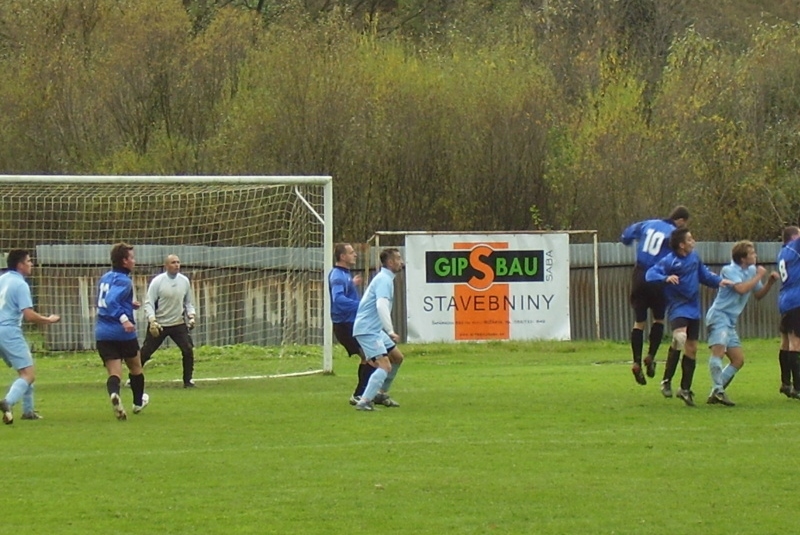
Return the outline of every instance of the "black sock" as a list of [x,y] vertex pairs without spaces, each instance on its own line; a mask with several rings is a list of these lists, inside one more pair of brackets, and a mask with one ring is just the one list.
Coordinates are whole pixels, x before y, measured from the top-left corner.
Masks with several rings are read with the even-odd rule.
[[788,359],[792,376],[792,383],[796,391],[800,391],[800,360],[798,357],[800,356],[800,352],[794,351],[788,351]]
[[655,359],[656,354],[658,350],[663,339],[664,327],[664,323],[654,323],[651,328],[649,335],[649,344],[648,355]]
[[671,381],[675,374],[680,357],[681,351],[670,347],[665,367],[664,373],[663,380],[667,381]]
[[633,357],[633,361],[636,363],[641,364],[642,360],[643,343],[644,335],[643,330],[635,328],[631,330],[630,340]]
[[684,390],[690,391],[692,385],[694,372],[696,367],[696,360],[684,355],[681,362],[682,371],[681,384],[681,388]]
[[369,379],[375,368],[370,365],[366,363],[360,363],[358,369],[358,383],[353,395],[358,397],[362,396],[369,380]]
[[142,405],[142,396],[144,392],[145,379],[143,374],[135,375],[129,374],[130,385],[133,395],[133,404],[140,406]]
[[107,382],[107,390],[109,395],[114,394],[114,393],[119,394],[121,381],[119,376],[112,375],[108,377]]
[[779,359],[781,382],[784,385],[789,385],[792,383],[791,376],[792,375],[791,370],[789,354],[789,350],[779,350]]

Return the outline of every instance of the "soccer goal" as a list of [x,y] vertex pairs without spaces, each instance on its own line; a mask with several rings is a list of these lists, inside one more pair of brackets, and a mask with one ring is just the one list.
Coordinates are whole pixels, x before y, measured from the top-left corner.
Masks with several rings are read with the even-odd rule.
[[[325,272],[332,255],[332,178],[327,176],[290,177],[274,176],[217,177],[99,176],[0,176],[0,250],[5,253],[14,248],[30,249],[36,267],[31,282],[36,308],[44,312],[61,314],[62,322],[42,329],[26,326],[33,348],[45,351],[93,351],[97,280],[110,266],[109,252],[113,243],[124,241],[134,246],[137,264],[133,277],[137,301],[143,302],[150,279],[162,271],[166,255],[179,255],[183,273],[191,279],[199,321],[192,335],[196,346],[251,346],[264,348],[264,355],[275,359],[267,373],[276,375],[332,372],[332,334],[328,324],[330,305]],[[142,308],[135,315],[141,341],[144,337],[147,323]]]

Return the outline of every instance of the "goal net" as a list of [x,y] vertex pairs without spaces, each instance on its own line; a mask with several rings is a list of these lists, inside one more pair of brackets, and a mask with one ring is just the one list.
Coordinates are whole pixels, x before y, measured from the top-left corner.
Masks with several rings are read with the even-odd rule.
[[[62,321],[43,329],[27,324],[25,328],[34,351],[94,351],[94,323],[96,311],[96,288],[99,277],[110,268],[110,246],[125,241],[135,247],[136,267],[132,275],[137,300],[143,303],[149,281],[162,270],[167,254],[179,255],[183,272],[192,282],[198,321],[192,336],[198,351],[198,372],[202,366],[203,346],[253,346],[245,353],[263,358],[263,375],[297,374],[332,371],[332,337],[326,324],[330,306],[325,275],[327,260],[332,257],[332,190],[330,177],[262,177],[0,176],[0,250],[5,254],[16,247],[29,250],[36,266],[30,282],[37,311],[60,314]],[[140,342],[145,338],[147,323],[142,306],[135,314]]]

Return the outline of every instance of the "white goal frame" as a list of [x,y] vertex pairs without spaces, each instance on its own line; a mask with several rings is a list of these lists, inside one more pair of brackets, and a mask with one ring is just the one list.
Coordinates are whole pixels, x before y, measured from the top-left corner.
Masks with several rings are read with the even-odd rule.
[[[85,185],[89,186],[93,184],[142,185],[154,184],[163,185],[248,185],[281,185],[288,186],[295,185],[295,194],[306,207],[312,216],[323,225],[323,263],[321,267],[323,280],[322,311],[324,317],[320,318],[320,323],[323,327],[322,369],[285,375],[305,375],[319,373],[333,373],[333,334],[329,324],[331,304],[327,273],[333,254],[333,189],[331,176],[141,176],[110,176],[90,175],[84,176],[50,175],[0,175],[0,184],[20,184]],[[297,188],[301,185],[323,185],[323,214],[318,213]]]

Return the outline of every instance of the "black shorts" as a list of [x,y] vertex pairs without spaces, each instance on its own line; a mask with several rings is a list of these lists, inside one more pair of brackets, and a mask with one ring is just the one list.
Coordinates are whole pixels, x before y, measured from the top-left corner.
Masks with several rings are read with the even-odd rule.
[[780,332],[783,334],[792,334],[800,338],[800,308],[794,308],[781,316],[780,325]]
[[643,266],[637,264],[634,269],[632,277],[632,287],[630,297],[630,303],[635,312],[635,322],[643,322],[647,320],[648,309],[652,311],[654,320],[662,320],[665,318],[666,304],[663,288],[663,284],[659,282],[647,282],[645,278],[646,270]]
[[127,359],[136,357],[139,351],[139,344],[137,339],[122,341],[97,341],[96,346],[101,359],[104,362],[111,360],[116,360]]
[[670,326],[673,331],[686,326],[687,341],[696,341],[699,339],[700,327],[700,319],[677,318],[670,322]]
[[361,355],[361,348],[357,341],[353,335],[353,323],[349,322],[343,323],[333,323],[333,330],[337,340],[347,351],[349,356],[357,355]]

